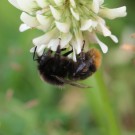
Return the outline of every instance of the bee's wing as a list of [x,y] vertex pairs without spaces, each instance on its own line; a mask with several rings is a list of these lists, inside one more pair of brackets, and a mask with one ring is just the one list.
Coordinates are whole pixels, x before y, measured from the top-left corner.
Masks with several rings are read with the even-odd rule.
[[60,77],[53,75],[51,75],[60,81],[66,84],[67,84],[81,88],[92,88],[89,86],[85,85],[74,82]]

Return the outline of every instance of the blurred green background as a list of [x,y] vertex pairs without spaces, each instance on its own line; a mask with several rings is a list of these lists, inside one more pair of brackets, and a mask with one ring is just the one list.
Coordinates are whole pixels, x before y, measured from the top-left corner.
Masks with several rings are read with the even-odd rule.
[[19,18],[21,12],[9,4],[7,0],[1,0],[0,3],[0,135],[135,135],[135,52],[121,49],[121,44],[131,44],[135,45],[135,40],[130,35],[135,32],[135,1],[131,0],[119,0],[115,1],[111,0],[106,0],[105,5],[112,8],[126,5],[128,14],[127,18],[122,18],[110,21],[108,20],[107,22],[113,33],[119,37],[119,44],[115,45],[110,39],[102,39],[109,47],[109,52],[103,56],[103,60],[101,68],[95,75],[84,81],[82,83],[92,86],[92,89],[83,89],[67,86],[63,89],[55,87],[41,81],[37,71],[37,64],[32,59],[32,54],[28,52],[32,46],[32,39],[40,35],[41,32],[34,30],[30,30],[21,34],[18,29],[21,22]]

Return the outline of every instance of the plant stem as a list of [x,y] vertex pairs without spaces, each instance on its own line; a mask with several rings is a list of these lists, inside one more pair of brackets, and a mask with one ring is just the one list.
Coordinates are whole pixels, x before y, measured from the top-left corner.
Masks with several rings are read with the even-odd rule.
[[113,107],[111,105],[109,97],[108,91],[103,80],[101,72],[97,72],[92,78],[87,80],[89,84],[91,81],[91,83],[93,86],[92,90],[91,88],[87,95],[89,103],[91,107],[92,111],[94,114],[96,118],[96,120],[101,127],[101,131],[103,135],[121,135],[119,126],[116,115],[114,113]]

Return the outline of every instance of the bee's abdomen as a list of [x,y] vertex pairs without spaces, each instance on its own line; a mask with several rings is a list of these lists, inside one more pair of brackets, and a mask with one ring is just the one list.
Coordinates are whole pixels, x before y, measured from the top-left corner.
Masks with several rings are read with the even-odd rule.
[[57,61],[55,58],[56,57],[54,57],[50,58],[47,62],[46,60],[46,64],[45,62],[44,65],[41,66],[40,64],[38,67],[40,74],[44,81],[45,81],[54,85],[60,85],[58,86],[63,85],[64,85],[64,82],[63,82],[59,80],[54,76],[57,76],[63,78],[65,78],[67,75],[67,70],[68,72],[67,67],[68,61],[64,60],[62,61],[61,59]]

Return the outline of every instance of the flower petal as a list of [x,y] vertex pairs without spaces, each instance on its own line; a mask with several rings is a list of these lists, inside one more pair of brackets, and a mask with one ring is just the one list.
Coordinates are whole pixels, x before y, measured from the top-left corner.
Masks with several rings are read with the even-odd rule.
[[104,2],[104,0],[99,0],[99,5],[102,5]]
[[110,38],[116,43],[118,43],[118,38],[114,35],[110,35]]
[[[36,51],[38,55],[39,56],[43,55],[44,49],[45,49],[47,45],[43,44],[39,46],[37,46],[36,47],[37,47],[36,50]],[[33,47],[29,50],[31,51],[29,52],[34,53],[35,50],[35,46]]]
[[17,4],[17,0],[8,0],[12,5],[19,9],[20,9],[20,7],[18,3]]
[[100,15],[102,15],[102,16],[107,18],[110,19],[114,19],[120,17],[125,17],[127,14],[126,10],[126,6],[123,6],[123,7],[111,9],[105,8],[100,10]]
[[111,34],[111,32],[104,24],[100,23],[99,24],[100,28],[99,29],[103,34],[105,37],[108,36],[112,35]]
[[75,46],[76,53],[79,54],[81,51],[83,44],[83,39],[84,41],[82,34],[82,32],[80,31],[76,32],[75,31],[75,35],[77,44]]
[[73,47],[73,52],[72,56],[73,54],[72,58],[73,56],[73,61],[76,62],[77,61],[76,57],[76,53],[74,45]]
[[61,43],[61,48],[63,48],[67,45],[69,45],[67,44],[71,41],[72,37],[72,34],[70,33],[65,33],[67,34],[63,33],[61,37],[61,40],[60,45]]
[[61,6],[64,2],[63,0],[54,0],[54,1],[57,6]]
[[57,10],[57,9],[50,5],[50,8],[53,16],[56,20],[60,20],[61,18],[61,12]]
[[81,22],[81,26],[80,30],[84,31],[88,30],[91,31],[93,31],[91,30],[96,28],[98,23],[97,22],[90,19],[88,20],[82,20]]
[[76,4],[74,0],[70,0],[70,3],[73,8],[76,8]]
[[73,8],[70,8],[70,10],[74,18],[78,21],[79,21],[80,17],[79,18],[79,13],[74,11]]
[[20,8],[24,11],[31,13],[32,12],[37,8],[38,8],[38,6],[35,2],[35,0],[17,0],[17,2]]
[[108,49],[107,45],[106,45],[102,42],[99,40],[97,36],[95,36],[95,39],[97,43],[98,43],[101,48],[103,52],[103,53],[107,53]]
[[54,39],[51,39],[49,43],[48,44],[48,49],[49,47],[52,51],[56,51],[58,46],[60,43],[60,39],[58,38]]
[[44,49],[45,49],[47,45],[43,44],[39,46],[38,45],[36,52],[37,52],[39,56],[43,55]]
[[40,24],[46,26],[46,29],[48,29],[51,25],[53,21],[53,18],[51,17],[46,16],[38,14],[37,13],[37,17],[36,15],[38,21],[39,21]]
[[48,44],[50,40],[58,36],[59,35],[57,30],[55,29],[54,29],[50,31],[41,36],[34,39],[33,40],[33,44],[37,46],[40,45],[44,44]]
[[21,24],[19,28],[19,31],[22,32],[23,32],[31,28],[30,26],[29,28],[29,26],[25,24]]
[[48,6],[49,6],[49,2],[46,1],[48,0],[36,0],[36,1],[39,7],[40,6],[42,8],[44,8]]
[[64,33],[68,33],[70,29],[70,23],[68,21],[63,23],[56,21],[55,22],[56,26],[60,31]]
[[20,17],[23,22],[30,27],[35,27],[39,25],[38,21],[37,21],[36,17],[33,17],[24,12],[23,12]]
[[30,51],[32,54],[35,50],[35,46],[31,48]]
[[92,20],[90,19],[88,20],[82,20],[81,22],[81,26],[80,30],[85,31],[89,29],[92,25]]
[[99,11],[100,5],[100,1],[98,0],[93,0],[92,7],[93,12],[95,12],[97,14]]

